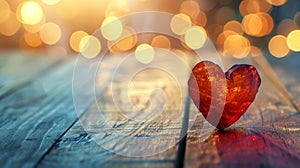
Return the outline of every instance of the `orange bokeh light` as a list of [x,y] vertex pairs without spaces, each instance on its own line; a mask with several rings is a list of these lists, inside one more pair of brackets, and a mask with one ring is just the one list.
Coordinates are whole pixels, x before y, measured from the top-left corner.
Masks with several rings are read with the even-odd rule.
[[83,37],[88,36],[88,33],[87,33],[83,31],[80,30],[75,32],[71,35],[69,42],[70,46],[74,51],[79,52],[80,52],[80,43]]
[[272,37],[270,41],[269,40],[268,48],[271,54],[276,57],[279,58],[281,58],[285,56],[289,53],[289,49],[287,43],[287,38],[285,36],[279,35],[275,35],[277,36]]
[[227,37],[224,43],[224,53],[222,53],[226,56],[232,56],[236,58],[242,58],[246,57],[249,53],[251,49],[250,43],[248,39],[243,36],[242,36],[238,34],[234,34]]
[[252,13],[263,12],[268,12],[272,9],[272,5],[267,2],[264,0],[244,0],[240,3],[239,8],[240,12],[242,16],[245,16]]
[[200,11],[200,9],[199,5],[196,1],[192,0],[186,0],[188,1],[183,1],[180,6],[180,12],[185,14],[189,16],[192,20],[197,18],[198,15]]
[[8,3],[4,0],[0,0],[0,24],[4,22],[9,17],[10,13],[10,7]]
[[41,45],[42,43],[41,39],[38,33],[25,32],[24,37],[24,39],[27,45],[31,47],[37,47]]
[[227,22],[224,26],[223,30],[226,31],[233,31],[237,33],[238,34],[242,35],[244,32],[243,28],[240,22],[236,21],[237,20],[234,20]]
[[152,47],[163,48],[169,50],[171,49],[171,45],[170,41],[168,37],[161,35],[159,35],[155,37],[152,39],[151,45]]
[[16,34],[19,29],[21,25],[16,16],[15,13],[11,12],[10,12],[8,17],[4,22],[0,24],[0,33],[6,36],[11,36],[15,34]]
[[285,4],[287,0],[266,0],[267,2],[275,6],[279,6]]
[[135,47],[137,43],[138,39],[137,35],[134,29],[130,27],[126,26],[128,27],[124,27],[123,31],[120,37],[116,40],[112,41],[108,41],[108,46],[110,51],[113,52],[120,52],[127,51]]
[[262,12],[258,12],[260,13],[250,14],[246,15],[243,19],[242,24],[244,29],[247,34],[253,36],[257,37],[261,37],[269,34],[273,29],[274,25],[272,17],[267,13]]

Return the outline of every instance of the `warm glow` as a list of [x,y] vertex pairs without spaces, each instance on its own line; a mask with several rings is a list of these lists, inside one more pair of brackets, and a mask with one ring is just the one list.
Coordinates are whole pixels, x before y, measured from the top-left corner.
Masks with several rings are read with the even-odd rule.
[[201,27],[197,26],[193,26],[187,30],[185,36],[184,41],[186,45],[190,48],[194,50],[201,48],[205,43],[207,39],[207,35],[205,29]]
[[244,33],[242,25],[240,24],[241,23],[235,20],[233,20],[228,22],[224,25],[224,26],[223,30],[226,31],[233,31],[237,33],[238,34],[242,35]]
[[124,27],[122,34],[117,40],[112,41],[108,41],[108,46],[110,50],[110,51],[114,52],[118,52],[127,51],[131,49],[136,46],[137,42],[137,36],[134,30],[130,27]]
[[168,38],[168,37],[161,35],[159,35],[155,37],[152,39],[151,45],[152,47],[163,48],[169,50],[171,49],[171,44],[169,39]]
[[61,37],[61,31],[60,27],[56,24],[51,22],[47,22],[49,23],[44,24],[41,29],[40,33],[41,39],[45,44],[52,45],[58,42]]
[[192,19],[196,19],[200,11],[200,9],[199,5],[196,1],[192,0],[185,0],[187,1],[183,1],[180,6],[180,12],[185,14],[189,16]]
[[207,12],[213,9],[217,4],[217,0],[198,0],[199,5],[201,9],[202,10],[206,12]]
[[33,25],[36,24],[42,20],[43,16],[43,11],[41,7],[37,2],[33,1],[26,1],[28,2],[24,2],[21,8],[21,17],[22,23],[27,24]]
[[220,36],[217,37],[216,44],[216,45],[220,52],[223,52],[224,50],[224,45],[225,41],[229,36],[237,34],[237,33],[233,31],[227,31],[229,30],[225,31],[224,31],[218,35]]
[[79,52],[80,52],[80,41],[81,41],[83,37],[88,36],[88,34],[86,32],[82,31],[77,31],[73,33],[70,38],[69,42],[70,46],[74,51]]
[[249,53],[251,49],[250,43],[248,39],[243,36],[242,36],[238,34],[234,34],[227,37],[224,43],[224,55],[228,56],[232,56],[236,58],[242,58],[246,57]]
[[236,14],[234,10],[230,7],[221,7],[223,8],[219,8],[216,12],[214,16],[215,23],[224,25],[227,22],[231,20],[234,20],[236,18]]
[[287,0],[266,0],[266,1],[275,6],[279,6],[284,4],[284,2],[285,4]]
[[34,33],[39,32],[44,24],[46,23],[46,20],[44,16],[43,19],[38,23],[34,25],[24,24],[23,25],[24,29],[29,32]]
[[287,42],[289,49],[293,50],[291,51],[299,52],[300,50],[300,30],[295,30],[291,32],[290,33],[287,38]]
[[239,9],[242,16],[244,16],[251,13],[264,12],[268,12],[270,11],[272,7],[271,4],[270,4],[264,0],[245,0],[241,1],[241,2],[239,6]]
[[103,22],[101,26],[101,32],[104,38],[106,38],[108,40],[114,40],[118,39],[121,35],[123,30],[123,27],[121,22],[117,17],[113,16],[108,16]]
[[251,46],[251,48],[250,55],[254,57],[256,57],[263,56],[263,53],[261,49],[255,46]]
[[41,45],[42,43],[42,42],[38,33],[35,33],[25,32],[24,37],[24,39],[27,45],[31,47],[37,47]]
[[128,14],[130,10],[129,11],[128,5],[126,0],[109,0],[109,2],[106,8],[105,13],[105,17],[113,16],[118,17],[120,17]]
[[19,29],[21,25],[16,16],[15,13],[11,12],[10,12],[8,17],[5,22],[4,22],[0,24],[0,33],[6,36],[11,36],[15,34]]
[[4,22],[9,17],[10,13],[10,7],[8,3],[4,0],[0,0],[0,24]]
[[101,49],[101,44],[98,38],[94,36],[86,36],[81,39],[80,44],[81,53],[84,57],[89,58],[89,59],[94,58],[100,53]]
[[268,47],[268,48],[271,54],[276,57],[280,58],[285,56],[289,53],[289,49],[287,44],[287,40],[285,36],[279,35],[274,36],[269,42]]
[[196,19],[192,21],[194,22],[193,23],[199,26],[205,27],[207,23],[207,19],[206,14],[202,11],[200,11]]
[[288,36],[288,35],[290,32],[299,28],[297,24],[294,20],[288,19],[284,19],[284,21],[283,19],[277,27],[277,34],[282,34],[280,35]]
[[154,58],[155,54],[155,51],[154,50],[150,45],[146,44],[142,44],[137,47],[135,52],[135,56],[137,60],[138,61],[144,64],[148,64],[151,63]]
[[170,23],[171,31],[172,29],[173,33],[178,34],[176,35],[181,35],[185,34],[185,33],[191,26],[192,25],[190,17],[185,14],[181,13],[179,14],[178,14],[174,16],[173,17]]
[[223,25],[215,24],[211,24],[207,26],[206,29],[209,34],[210,40],[213,40],[211,41],[216,42],[218,37],[223,31]]
[[254,36],[258,36],[262,30],[263,24],[263,22],[260,17],[256,14],[249,14],[244,17],[242,22],[245,32],[250,35]]
[[257,37],[261,37],[266,35],[270,33],[273,29],[274,25],[272,17],[269,14],[262,12],[259,13],[251,14],[246,15],[243,19],[242,24],[244,29],[247,34],[253,36]]
[[50,5],[54,5],[60,2],[60,0],[42,0],[45,4]]

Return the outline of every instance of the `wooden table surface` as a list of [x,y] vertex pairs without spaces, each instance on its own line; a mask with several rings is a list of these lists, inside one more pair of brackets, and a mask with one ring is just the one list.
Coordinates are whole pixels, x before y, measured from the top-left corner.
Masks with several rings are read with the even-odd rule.
[[[101,94],[97,95],[97,103],[84,102],[83,110],[75,112],[72,94],[72,76],[76,58],[64,58],[33,56],[21,54],[17,52],[1,53],[0,62],[0,167],[142,167],[282,167],[300,167],[300,114],[297,105],[300,101],[300,54],[295,54],[283,59],[269,58],[270,68],[264,58],[260,57],[238,60],[230,58],[224,58],[224,64],[225,70],[237,63],[249,63],[257,67],[262,79],[262,84],[255,101],[241,118],[233,125],[224,131],[202,129],[205,120],[190,101],[186,91],[178,92],[177,85],[168,79],[166,73],[150,70],[140,74],[132,88],[140,93],[147,92],[150,88],[157,87],[163,90],[170,104],[166,105],[162,114],[157,116],[155,121],[139,121],[140,117],[144,117],[143,110],[149,102],[143,95],[135,94],[131,100],[142,110],[132,111],[130,119],[120,115],[113,102],[106,98],[112,96],[109,79],[97,87],[102,90]],[[132,153],[139,149],[156,149],[164,142],[175,143],[167,149],[154,155],[141,157],[132,157],[120,155],[120,153]],[[123,139],[113,135],[123,133],[132,137],[146,137],[153,138],[153,143],[149,144],[145,143],[133,144],[127,139]],[[110,120],[114,123],[102,128],[98,128],[102,121],[97,116],[97,104],[105,108],[106,119]],[[178,121],[172,121],[173,117],[177,115],[175,109],[180,101],[185,101],[184,115],[180,116]],[[117,58],[113,57],[105,62],[105,76],[111,76],[114,68],[112,62]],[[197,118],[190,129],[185,128],[189,122],[189,114],[197,114]],[[177,67],[170,62],[170,66],[177,68],[183,79],[188,77],[186,69]],[[122,81],[115,81],[115,86],[119,88],[120,99],[123,95]],[[196,62],[187,54],[182,55],[192,67]],[[90,128],[84,130],[82,122],[84,118],[95,120],[90,123],[83,123]],[[103,144],[99,144],[94,141],[94,135],[98,137]],[[187,130],[187,135],[180,140],[180,135],[184,135]],[[92,123],[99,123],[97,128]],[[83,96],[79,101],[85,101]],[[206,138],[204,133],[209,133]],[[106,132],[111,129],[110,134]]]

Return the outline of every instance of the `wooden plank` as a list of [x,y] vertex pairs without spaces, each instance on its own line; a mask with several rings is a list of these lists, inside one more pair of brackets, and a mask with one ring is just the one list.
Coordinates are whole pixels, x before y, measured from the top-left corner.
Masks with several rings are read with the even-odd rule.
[[[298,167],[300,160],[299,143],[300,137],[299,126],[299,115],[297,111],[292,105],[288,98],[283,95],[282,93],[267,76],[260,66],[250,60],[225,60],[225,67],[229,67],[230,64],[241,62],[253,64],[257,67],[262,78],[262,84],[256,99],[245,114],[232,126],[228,129],[224,131],[215,131],[210,134],[209,129],[203,128],[204,118],[200,113],[198,119],[192,129],[188,131],[188,137],[185,164],[186,167],[205,167],[209,166],[220,167],[258,167],[262,166],[267,167]],[[191,104],[191,110],[196,110],[193,104]],[[202,130],[201,135],[199,130]]]
[[[6,138],[1,138],[0,149],[0,165],[6,167],[34,167],[44,155],[63,134],[72,126],[77,119],[73,103],[72,90],[72,78],[75,60],[70,60],[69,62],[65,62],[59,67],[50,70],[46,72],[40,77],[35,79],[28,85],[21,88],[12,94],[2,99],[0,106],[1,111],[0,126],[0,136]],[[85,102],[86,109],[90,106],[90,102],[84,99],[80,99]],[[90,91],[92,89],[84,88],[85,89],[83,93]],[[82,111],[78,111],[79,116],[84,110]]]
[[[182,96],[179,96],[177,81],[170,78],[168,74],[162,71],[153,69],[149,69],[138,74],[133,81],[129,90],[132,102],[137,108],[136,110],[131,106],[123,102],[117,107],[112,99],[112,85],[98,100],[99,106],[102,108],[105,119],[110,124],[105,124],[98,111],[96,104],[81,118],[81,123],[77,122],[59,141],[49,153],[45,157],[38,166],[39,167],[102,167],[174,167],[176,161],[177,149],[177,144],[179,140],[182,125],[183,111],[178,112],[180,101],[186,101],[186,90],[181,92]],[[155,88],[161,89],[166,96],[168,101],[163,111],[157,114],[150,114],[150,118],[147,119],[149,113],[148,109],[149,105],[148,94]],[[119,80],[112,83],[117,91],[121,101],[126,99],[126,82],[124,85],[124,80]],[[174,68],[186,82],[188,75],[188,70],[183,67],[179,69],[177,64],[168,61],[169,66]],[[128,157],[143,151],[161,151],[157,154],[147,153],[151,156],[135,157]],[[155,100],[161,100],[162,94],[159,92],[152,92],[152,105],[155,105]],[[125,69],[124,73],[130,71],[131,68],[136,66],[133,64],[129,64]],[[125,108],[125,112],[118,109],[121,105]],[[98,138],[97,144],[92,138]],[[137,138],[145,138],[140,142]],[[81,126],[84,125],[85,130]],[[179,120],[175,121],[176,117]]]
[[9,94],[13,93],[17,88],[21,87],[25,84],[29,82],[34,78],[48,69],[58,63],[58,60],[63,61],[57,57],[47,57],[47,59],[39,55],[33,56],[25,55],[18,52],[8,52],[6,53],[0,53],[0,99],[1,99]]

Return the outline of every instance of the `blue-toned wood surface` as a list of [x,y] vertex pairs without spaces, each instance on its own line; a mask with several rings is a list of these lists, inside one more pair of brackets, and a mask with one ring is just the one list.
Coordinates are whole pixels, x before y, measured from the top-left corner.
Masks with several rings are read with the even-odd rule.
[[[297,167],[300,163],[300,114],[293,102],[300,103],[300,80],[299,75],[300,60],[299,53],[280,60],[270,59],[271,71],[264,66],[264,59],[256,58],[249,58],[244,60],[224,59],[225,69],[236,63],[248,63],[256,66],[262,78],[262,85],[255,101],[242,118],[225,131],[219,131],[208,128],[202,128],[204,120],[200,112],[192,128],[187,131],[187,137],[178,142],[180,132],[184,132],[183,127],[189,119],[181,115],[181,120],[171,124],[163,117],[157,117],[156,122],[147,121],[137,125],[133,120],[138,118],[125,119],[117,113],[117,109],[107,98],[111,95],[109,82],[105,82],[100,86],[103,91],[98,96],[98,104],[105,108],[105,115],[114,118],[115,124],[120,126],[117,131],[129,133],[133,136],[160,136],[167,141],[175,141],[175,145],[160,153],[151,156],[137,157],[122,156],[113,152],[118,148],[118,144],[122,144],[122,150],[130,152],[129,143],[126,139],[120,140],[109,135],[104,136],[101,142],[117,144],[109,150],[102,145],[97,144],[92,138],[93,134],[89,134],[84,130],[80,119],[91,117],[101,125],[101,120],[97,121],[96,104],[91,102],[86,102],[84,109],[77,114],[73,105],[72,88],[72,77],[75,59],[60,59],[26,56],[19,53],[1,53],[0,72],[0,167],[173,167],[177,166],[194,167]],[[153,86],[159,86],[169,95],[174,107],[178,102],[177,98],[180,93],[176,91],[174,83],[165,81],[164,74],[151,70],[141,75],[135,87],[142,92]],[[191,113],[196,113],[194,106],[187,98],[186,92],[182,92],[182,99],[189,104],[186,109]],[[147,104],[143,97],[138,96],[133,99],[139,105]],[[93,128],[93,125],[88,125],[95,134],[105,133],[105,129]],[[166,115],[175,115],[173,107],[168,105],[165,109]],[[108,60],[106,64],[108,76],[113,72],[113,65]],[[170,63],[171,66],[177,67],[183,78],[188,70],[181,69]],[[286,95],[285,90],[281,88],[280,84],[284,85],[291,94],[292,99]],[[195,61],[188,55],[187,64],[193,65]],[[136,148],[143,148],[150,145],[146,144],[136,144]],[[173,128],[166,134],[162,134],[164,128]],[[152,148],[158,147],[161,141],[154,142],[157,146],[152,144]],[[280,78],[271,77],[274,71]],[[115,86],[122,86],[121,82],[116,82]],[[124,94],[120,88],[120,98]],[[158,81],[162,81],[160,85],[156,85]],[[144,114],[140,112],[135,117]],[[87,93],[91,88],[86,88]]]

